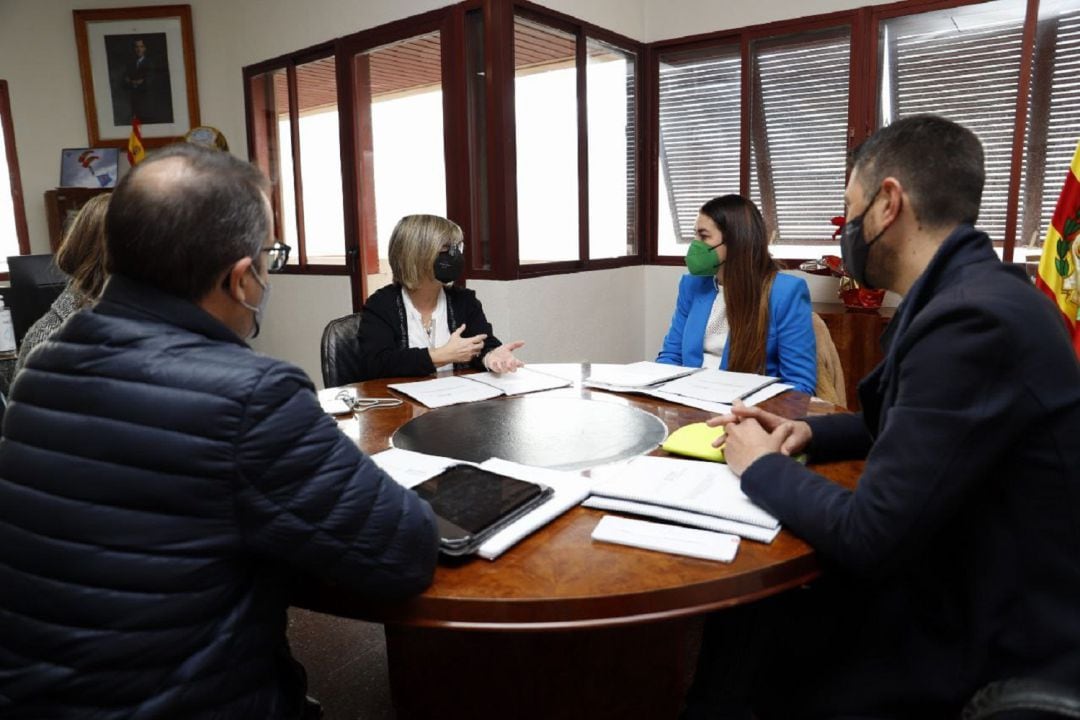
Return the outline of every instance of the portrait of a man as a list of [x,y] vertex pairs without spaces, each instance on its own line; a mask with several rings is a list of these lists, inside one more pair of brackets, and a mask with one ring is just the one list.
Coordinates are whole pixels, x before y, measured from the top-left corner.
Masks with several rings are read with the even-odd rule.
[[174,123],[167,49],[167,37],[165,33],[148,33],[144,34],[106,35],[105,41],[113,109],[113,124],[118,125],[130,125],[133,117],[138,117],[143,124]]

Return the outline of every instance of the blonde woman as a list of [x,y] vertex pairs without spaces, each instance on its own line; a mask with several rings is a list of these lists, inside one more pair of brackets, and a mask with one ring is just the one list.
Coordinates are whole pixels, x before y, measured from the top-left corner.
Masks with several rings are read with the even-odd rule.
[[364,305],[358,337],[360,347],[362,375],[356,381],[382,377],[420,376],[432,374],[438,370],[468,367],[495,372],[511,372],[525,364],[512,354],[525,343],[519,341],[504,345],[496,338],[473,291],[452,285],[464,269],[463,236],[460,227],[448,219],[431,215],[410,215],[401,219],[392,233],[389,248],[389,260],[393,276],[393,283],[373,293]]
[[22,368],[32,349],[49,338],[71,315],[93,303],[101,293],[107,277],[105,269],[105,217],[110,195],[102,194],[93,197],[82,207],[73,221],[56,253],[55,261],[58,268],[70,277],[66,287],[53,303],[48,311],[29,328],[22,341],[16,366],[16,373]]

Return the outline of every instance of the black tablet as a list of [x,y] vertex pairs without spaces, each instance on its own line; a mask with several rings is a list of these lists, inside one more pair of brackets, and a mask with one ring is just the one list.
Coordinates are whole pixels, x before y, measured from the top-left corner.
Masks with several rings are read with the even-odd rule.
[[504,527],[541,504],[551,496],[552,490],[546,486],[505,476],[470,465],[460,464],[449,467],[439,474],[414,487],[418,495],[430,503],[437,517],[441,541],[440,548],[444,554],[455,556],[472,553],[487,539]]

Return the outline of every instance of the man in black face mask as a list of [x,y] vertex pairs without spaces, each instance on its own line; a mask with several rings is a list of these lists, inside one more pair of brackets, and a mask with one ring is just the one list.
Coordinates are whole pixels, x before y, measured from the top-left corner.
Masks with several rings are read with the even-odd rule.
[[[1002,678],[1029,677],[1073,687],[1080,676],[1080,566],[1075,559],[1080,553],[1080,368],[1059,315],[1022,272],[999,261],[989,237],[975,228],[984,180],[982,146],[971,132],[938,116],[907,117],[879,131],[856,151],[845,197],[848,217],[843,244],[844,262],[858,281],[898,293],[904,298],[883,339],[886,359],[858,386],[863,412],[790,421],[750,407],[709,422],[727,426],[725,456],[747,495],[816,549],[827,572],[815,586],[712,619],[686,716],[728,710],[722,717],[741,717],[752,705],[758,717],[954,717],[978,688]],[[866,458],[856,491],[835,484],[789,457],[804,451],[812,462]]]

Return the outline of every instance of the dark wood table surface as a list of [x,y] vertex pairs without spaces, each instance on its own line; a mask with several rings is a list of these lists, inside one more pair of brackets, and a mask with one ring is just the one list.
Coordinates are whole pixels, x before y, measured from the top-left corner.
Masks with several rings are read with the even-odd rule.
[[[487,717],[492,708],[514,703],[516,717],[666,717],[675,715],[692,672],[702,618],[706,613],[795,588],[816,578],[821,570],[811,547],[785,530],[769,545],[743,539],[734,562],[727,564],[594,542],[590,534],[605,512],[576,507],[492,562],[478,558],[459,564],[438,566],[433,585],[416,599],[393,607],[374,607],[333,591],[322,590],[302,603],[316,610],[386,622],[392,688],[398,717]],[[393,431],[413,417],[431,411],[386,388],[401,379],[370,381],[356,385],[363,397],[401,396],[405,403],[396,408],[367,411],[341,425],[369,455],[387,448]],[[657,415],[670,430],[708,418],[710,413],[641,395],[613,394],[576,385],[547,393],[631,405]],[[762,404],[768,410],[789,417],[836,411],[832,406],[789,391]],[[853,488],[862,464],[847,462],[813,466],[816,471]],[[587,375],[587,364],[577,370]]]

